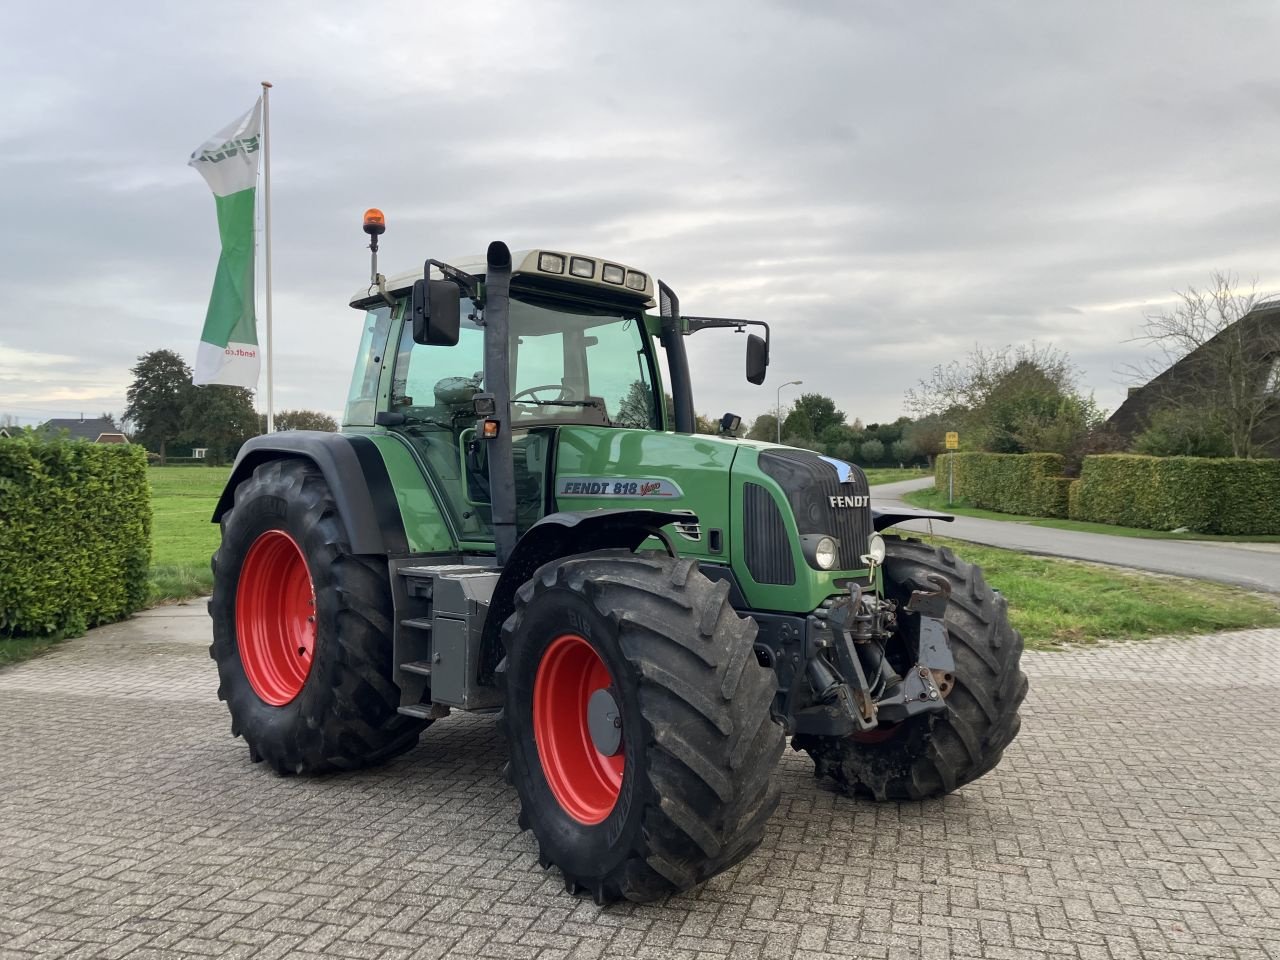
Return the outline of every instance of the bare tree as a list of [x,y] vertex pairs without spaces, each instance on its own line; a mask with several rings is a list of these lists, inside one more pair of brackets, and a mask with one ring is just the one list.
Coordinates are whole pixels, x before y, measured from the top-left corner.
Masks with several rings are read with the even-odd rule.
[[1251,458],[1264,454],[1264,448],[1280,434],[1280,384],[1275,382],[1280,355],[1280,318],[1254,310],[1262,304],[1254,281],[1247,290],[1241,288],[1237,276],[1216,271],[1206,288],[1187,287],[1170,311],[1147,315],[1139,340],[1153,344],[1160,353],[1145,366],[1131,370],[1134,379],[1144,383],[1152,398],[1149,410],[1175,413],[1218,430],[1229,439],[1233,456]]

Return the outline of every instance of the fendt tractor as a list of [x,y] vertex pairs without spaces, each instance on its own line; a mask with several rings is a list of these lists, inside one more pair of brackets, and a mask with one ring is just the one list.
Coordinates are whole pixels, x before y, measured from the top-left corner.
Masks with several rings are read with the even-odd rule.
[[745,333],[746,379],[762,384],[769,358],[769,327],[758,321],[682,315],[676,293],[647,273],[616,261],[547,248],[513,253],[495,241],[484,258],[426,262],[421,273],[388,280],[376,271],[382,214],[368,212],[372,282],[350,302],[365,318],[341,432],[283,432],[255,438],[243,446],[213,518],[222,525],[210,608],[221,697],[251,755],[283,774],[316,774],[377,764],[413,748],[425,726],[455,710],[495,714],[509,748],[508,778],[519,798],[518,827],[534,832],[541,866],[561,870],[567,890],[607,901],[645,901],[688,889],[740,861],[758,846],[779,797],[775,773],[787,735],[839,789],[881,800],[917,800],[945,795],[992,770],[1017,732],[1027,682],[1019,667],[1023,640],[1008,622],[1004,599],[947,549],[881,532],[908,518],[943,515],[873,506],[861,468],[814,452],[737,438],[738,418],[726,415],[718,436],[697,434],[685,338],[715,327]]

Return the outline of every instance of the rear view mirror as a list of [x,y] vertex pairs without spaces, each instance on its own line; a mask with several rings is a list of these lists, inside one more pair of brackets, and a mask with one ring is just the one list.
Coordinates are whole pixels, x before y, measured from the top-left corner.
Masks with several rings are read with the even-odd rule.
[[748,334],[746,356],[746,378],[751,384],[759,385],[764,382],[769,361],[767,340],[755,334]]
[[458,344],[460,328],[460,307],[461,291],[456,284],[448,280],[418,280],[413,285],[411,303],[412,330],[414,342],[425,345],[452,346]]

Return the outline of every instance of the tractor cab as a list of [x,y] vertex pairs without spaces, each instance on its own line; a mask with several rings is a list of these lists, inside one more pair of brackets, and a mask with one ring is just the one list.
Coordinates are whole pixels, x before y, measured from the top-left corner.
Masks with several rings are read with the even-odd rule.
[[[692,401],[677,371],[687,370],[682,336],[708,326],[744,327],[753,321],[671,317],[674,295],[662,287],[669,317],[653,315],[655,282],[648,273],[620,263],[570,252],[538,249],[512,253],[505,323],[505,386],[486,379],[486,259],[465,257],[448,263],[429,261],[422,272],[386,279],[374,272],[372,284],[354,295],[350,305],[367,313],[343,421],[344,430],[380,429],[405,441],[434,480],[457,537],[480,550],[494,537],[493,489],[488,467],[491,445],[477,429],[487,398],[505,394],[508,402],[490,404],[505,420],[499,431],[510,443],[516,536],[521,535],[556,505],[550,467],[558,438],[596,446],[610,443],[603,430],[671,431],[684,410],[691,421]],[[767,364],[767,341],[752,334],[748,341],[748,376],[759,383]],[[673,410],[667,412],[657,352],[665,347],[673,374]]]
[[[641,271],[583,256],[534,249],[515,254],[508,311],[507,368],[517,527],[521,533],[542,516],[547,498],[547,470],[555,428],[569,426],[662,430],[664,426],[659,374],[654,349],[660,319],[644,313],[653,306],[651,277]],[[360,291],[351,305],[367,312],[344,418],[344,429],[383,427],[409,444],[440,483],[452,519],[466,540],[483,540],[492,536],[492,500],[485,439],[477,434],[476,397],[485,398],[484,261],[462,259],[453,264],[476,284],[457,288],[458,297],[437,297],[436,310],[449,310],[453,326],[435,317],[436,326],[450,326],[450,343],[433,342],[413,320],[413,288],[423,275],[394,277],[374,293]],[[439,268],[431,267],[430,281],[448,284]]]

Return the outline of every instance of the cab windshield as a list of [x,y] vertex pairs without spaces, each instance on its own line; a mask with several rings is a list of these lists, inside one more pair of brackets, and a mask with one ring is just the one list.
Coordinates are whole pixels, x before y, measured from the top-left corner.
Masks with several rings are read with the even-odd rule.
[[[654,402],[652,366],[642,316],[619,309],[571,305],[512,294],[510,305],[510,334],[509,369],[512,427],[571,423],[621,427],[660,428]],[[411,325],[405,324],[397,358],[391,408],[405,413],[407,419],[450,429],[459,415],[472,425],[471,396],[483,390],[483,327],[477,322],[471,302],[463,298],[459,342],[453,347],[426,346],[413,342]]]

